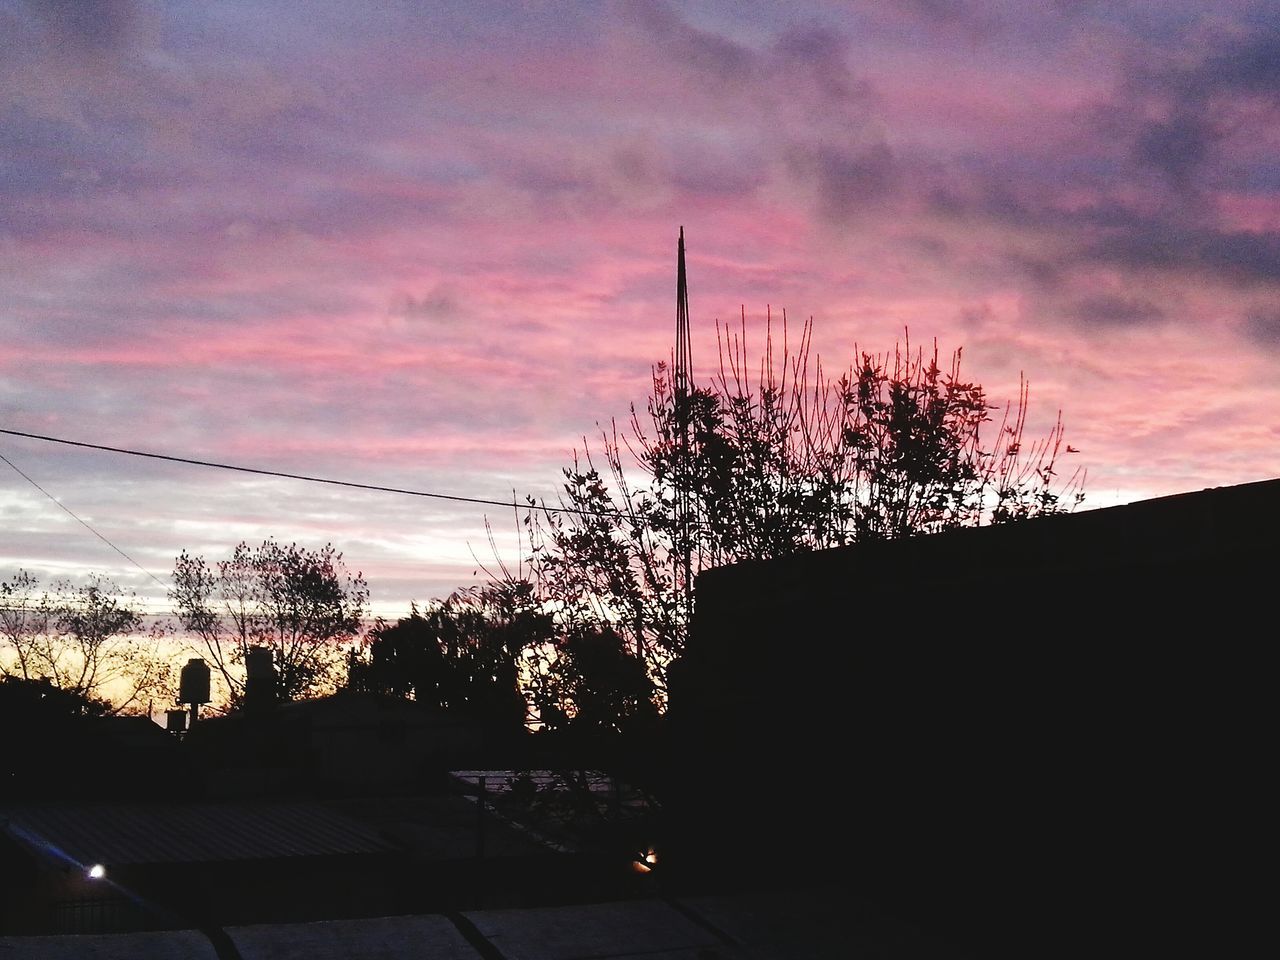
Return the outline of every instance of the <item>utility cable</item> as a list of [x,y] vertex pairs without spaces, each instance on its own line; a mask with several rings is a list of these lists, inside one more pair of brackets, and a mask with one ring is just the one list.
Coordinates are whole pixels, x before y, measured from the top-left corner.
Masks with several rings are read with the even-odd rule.
[[169,590],[168,586],[105,536],[46,490],[1,452],[0,458],[29,483],[65,512],[132,565],[136,567],[163,588]]
[[617,516],[621,511],[595,511],[578,508],[538,505],[446,494],[333,479],[196,459],[97,444],[0,428],[0,434],[120,454],[272,477],[298,480],[364,490],[413,496],[480,505],[532,510],[547,513],[574,514],[584,516]]

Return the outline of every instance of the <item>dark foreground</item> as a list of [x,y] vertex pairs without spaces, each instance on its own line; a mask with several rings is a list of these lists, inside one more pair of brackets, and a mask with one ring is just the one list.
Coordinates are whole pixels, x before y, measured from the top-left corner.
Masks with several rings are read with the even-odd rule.
[[339,958],[486,960],[560,960],[644,957],[648,960],[796,960],[808,958],[947,958],[959,955],[863,902],[852,898],[840,886],[798,890],[648,899],[526,909],[501,909],[294,924],[265,924],[221,929],[0,939],[0,957],[33,960],[288,960]]

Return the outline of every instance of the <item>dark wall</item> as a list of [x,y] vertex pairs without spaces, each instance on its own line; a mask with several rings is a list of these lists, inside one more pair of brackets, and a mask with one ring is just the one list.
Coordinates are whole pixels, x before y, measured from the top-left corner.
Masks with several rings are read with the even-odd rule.
[[1106,929],[1173,930],[1187,921],[1190,892],[1203,890],[1225,844],[1250,842],[1249,794],[1264,749],[1265,652],[1273,641],[1280,480],[1071,515],[713,570],[699,577],[696,618],[685,661],[671,683],[671,719],[679,734],[683,789],[674,800],[678,858],[692,875],[796,879],[842,877],[868,894],[974,949],[990,948],[994,936],[1021,943],[1050,931],[1083,945]]

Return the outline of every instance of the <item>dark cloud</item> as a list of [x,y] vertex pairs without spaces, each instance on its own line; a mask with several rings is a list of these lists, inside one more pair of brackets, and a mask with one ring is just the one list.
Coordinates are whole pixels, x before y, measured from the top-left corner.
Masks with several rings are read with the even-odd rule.
[[1149,124],[1137,137],[1134,152],[1139,161],[1160,171],[1175,185],[1185,190],[1192,188],[1198,176],[1210,163],[1213,148],[1224,136],[1222,130],[1199,109],[1191,110],[1183,108],[1167,119]]
[[104,53],[117,49],[129,39],[139,19],[137,5],[133,0],[27,0],[26,6],[58,42],[82,53]]
[[1187,228],[1153,221],[1142,227],[1112,234],[1087,246],[1084,252],[1085,259],[1140,270],[1188,271],[1217,277],[1238,283],[1280,283],[1280,232],[1225,231],[1209,227]]
[[826,98],[838,100],[861,100],[868,96],[869,90],[866,84],[855,77],[848,64],[849,44],[846,38],[828,28],[813,26],[800,30],[790,30],[780,36],[775,46],[776,52],[784,65],[783,70],[788,73],[798,69],[808,72],[813,78],[820,93]]
[[627,8],[640,18],[647,39],[642,70],[652,70],[654,57],[662,67],[662,81],[681,75],[690,93],[685,103],[673,104],[679,117],[703,114],[721,135],[692,147],[678,141],[666,146],[661,165],[670,184],[684,191],[743,198],[761,187],[778,168],[769,161],[781,157],[783,173],[814,199],[817,216],[828,222],[844,222],[895,193],[897,163],[881,134],[872,132],[869,124],[875,97],[870,85],[853,72],[850,40],[842,32],[817,22],[782,28],[770,39],[751,46],[693,25],[668,4],[647,3]]
[[925,257],[936,263],[945,263],[952,257],[952,247],[947,241],[939,237],[921,233],[904,237],[906,243]]
[[821,149],[814,153],[799,150],[791,156],[794,167],[813,180],[817,192],[818,214],[828,221],[840,222],[849,220],[867,209],[880,206],[895,193],[896,169],[892,152],[886,144],[876,143],[861,149]]
[[1136,297],[1109,295],[1099,295],[1084,298],[1075,302],[1066,311],[1067,317],[1086,326],[1103,327],[1121,327],[1144,326],[1162,322],[1165,318],[1165,312],[1151,301]]
[[1039,289],[1046,290],[1053,290],[1063,287],[1068,282],[1069,273],[1062,262],[1048,257],[1030,255],[1016,252],[1008,256],[1009,262],[1018,274],[1024,276]]
[[951,23],[974,17],[974,4],[968,0],[904,0],[898,5],[917,16],[945,23]]
[[695,27],[683,20],[668,4],[659,2],[644,2],[631,5],[627,8],[671,59],[691,69],[724,82],[741,83],[751,79],[756,71],[757,55],[748,48],[724,37]]
[[1040,263],[1047,272],[1037,279],[1050,283],[1061,268],[1076,265],[1099,265],[1127,270],[1188,273],[1236,284],[1280,283],[1280,230],[1237,230],[1222,226],[1183,195],[1145,209],[1116,195],[1105,195],[1087,206],[1064,201],[1054,192],[1040,190],[1037,184],[1005,181],[995,171],[974,175],[967,184],[941,184],[925,190],[929,210],[958,223],[983,222],[1037,232],[1052,238],[1054,259],[1029,256],[1024,249],[1009,256],[1023,272]]
[[961,327],[967,331],[976,333],[991,323],[995,316],[990,304],[983,302],[962,307],[958,314]]
[[1280,309],[1269,309],[1251,312],[1244,319],[1244,331],[1251,340],[1266,347],[1280,349]]
[[809,116],[814,106],[843,101],[864,102],[869,93],[867,85],[858,79],[849,68],[850,40],[834,28],[818,24],[782,29],[771,43],[756,48],[696,26],[682,18],[668,3],[646,2],[626,7],[638,18],[652,46],[672,69],[697,77],[698,90],[708,89],[773,113],[785,108]]
[[972,43],[1007,41],[1011,36],[1045,42],[1062,41],[1064,27],[1078,21],[1087,21],[1116,5],[1097,0],[1053,0],[1047,3],[1028,3],[1023,0],[858,0],[851,0],[851,5],[871,23],[887,27],[897,33],[904,28],[916,28],[936,36],[957,35]]
[[1189,95],[1205,96],[1220,92],[1237,92],[1262,95],[1280,95],[1280,19],[1273,13],[1270,18],[1243,36],[1231,38],[1184,76],[1183,85]]
[[1142,57],[1135,58],[1113,102],[1098,112],[1099,132],[1131,143],[1131,154],[1140,166],[1157,171],[1183,193],[1210,190],[1225,176],[1231,160],[1233,138],[1247,136],[1258,100],[1273,111],[1280,110],[1280,22],[1273,16],[1265,21],[1239,24],[1233,32],[1188,31],[1167,48],[1148,44]]
[[174,171],[146,152],[142,132],[138,124],[126,121],[115,124],[85,125],[58,118],[37,115],[19,104],[0,111],[0,147],[5,155],[0,167],[0,209],[30,194],[65,195],[78,184],[93,183],[116,190],[176,181]]
[[454,291],[446,285],[438,285],[421,297],[416,298],[410,295],[406,295],[393,305],[392,314],[409,319],[424,320],[432,322],[446,322],[459,320],[461,312],[460,303]]
[[1056,233],[1063,248],[1061,256],[1066,263],[1099,265],[1131,271],[1151,271],[1195,275],[1233,285],[1280,284],[1280,231],[1249,231],[1224,229],[1212,224],[1189,223],[1173,215],[1144,215],[1117,205],[1076,210],[1019,208],[1009,222],[1027,224]]
[[[1038,189],[1038,185],[994,165],[990,168],[973,171],[960,178],[941,183],[924,181],[918,187],[926,208],[938,215],[957,221],[991,222],[1021,228],[1040,228],[1061,226],[1064,219],[1080,219],[1080,211],[1059,209],[1056,193]],[[1099,211],[1111,214],[1110,207]]]
[[589,170],[564,157],[536,159],[513,156],[495,156],[491,162],[494,169],[501,172],[507,181],[533,194],[544,197],[567,192],[577,192],[592,185],[592,177]]
[[853,6],[872,22],[895,27],[919,25],[927,29],[948,30],[960,28],[966,32],[973,32],[975,28],[987,28],[995,24],[999,18],[984,8],[980,0],[897,0],[893,3],[885,3],[880,0],[853,0]]
[[673,163],[670,173],[671,182],[679,189],[698,196],[746,197],[764,184],[766,178],[764,167],[755,151],[747,151],[744,156],[710,149],[696,145],[689,145],[674,151]]

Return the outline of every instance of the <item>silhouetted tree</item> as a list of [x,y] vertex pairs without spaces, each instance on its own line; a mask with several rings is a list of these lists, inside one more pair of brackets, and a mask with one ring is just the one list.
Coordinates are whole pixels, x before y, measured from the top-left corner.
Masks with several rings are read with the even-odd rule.
[[328,689],[338,677],[343,660],[342,644],[358,637],[370,593],[361,573],[350,574],[332,543],[314,550],[269,539],[257,547],[237,544],[230,557],[211,566],[201,557],[183,553],[176,559],[170,596],[181,625],[199,640],[226,686],[233,703],[239,703],[244,691],[243,665],[250,646],[266,646],[272,649],[279,694],[284,700],[309,696]]
[[46,680],[65,695],[112,714],[136,709],[146,697],[167,694],[170,668],[158,654],[156,641],[167,631],[162,623],[147,631],[136,597],[103,575],[91,574],[82,585],[56,579],[46,591],[33,574],[20,569],[10,580],[0,581],[0,675],[25,680]]
[[499,584],[459,591],[420,610],[415,604],[409,615],[392,624],[380,622],[368,632],[363,650],[349,653],[347,687],[354,690],[414,701],[429,709],[470,717],[500,728],[518,728],[525,722],[526,704],[519,687],[518,674],[525,650],[545,642],[550,636],[550,617],[536,609],[526,583],[511,590]]
[[[810,357],[811,325],[805,323],[795,352],[789,350],[784,317],[782,347],[777,353],[770,328],[757,378],[742,333],[720,332],[720,373],[708,384],[677,391],[665,365],[655,367],[645,418],[633,406],[628,431],[614,423],[602,434],[601,469],[588,448],[565,471],[561,505],[572,512],[545,515],[531,509],[524,519],[531,540],[531,580],[563,637],[608,628],[661,684],[666,664],[682,650],[690,614],[688,583],[702,568],[858,542],[937,532],[961,526],[1004,522],[1072,508],[1083,498],[1078,476],[1060,480],[1056,464],[1064,449],[1061,419],[1041,441],[1023,441],[1029,395],[1026,383],[991,430],[993,408],[981,386],[963,379],[958,349],[946,367],[939,365],[936,345],[929,354],[906,346],[880,356],[855,350],[856,361],[834,381]],[[687,518],[676,507],[683,498],[693,506]]]
[[39,588],[39,579],[27,571],[19,569],[10,580],[0,581],[0,639],[4,646],[4,656],[0,658],[0,675],[30,680],[37,675],[39,668],[38,646],[49,631],[55,616],[48,593]]
[[110,712],[109,703],[88,697],[78,692],[57,687],[50,678],[29,679],[14,675],[0,676],[0,715],[10,722],[6,724],[6,729],[16,730],[43,722],[53,722],[67,718],[104,716]]
[[642,731],[652,726],[658,715],[655,686],[643,662],[631,653],[618,633],[606,625],[598,628],[582,627],[572,629],[552,643],[531,649],[532,668],[526,689],[542,726],[549,730],[629,733]]

